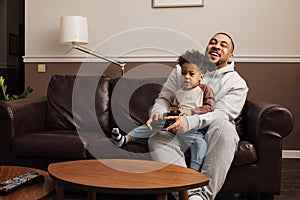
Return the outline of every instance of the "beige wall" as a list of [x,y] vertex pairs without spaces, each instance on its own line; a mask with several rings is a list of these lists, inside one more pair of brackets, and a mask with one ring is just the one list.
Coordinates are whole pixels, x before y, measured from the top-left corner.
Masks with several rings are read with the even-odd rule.
[[[230,33],[233,37],[237,45],[235,53],[237,58],[245,60],[258,57],[277,58],[291,58],[300,60],[300,40],[294,39],[299,37],[300,33],[299,18],[300,20],[300,0],[277,1],[279,0],[254,0],[250,1],[230,0],[223,1],[217,0],[207,0],[204,7],[174,8],[152,8],[151,4],[151,0],[88,0],[84,1],[80,0],[53,0],[49,1],[43,0],[29,0],[25,2],[26,12],[25,22],[26,26],[26,36],[25,58],[29,61],[36,61],[40,58],[55,59],[62,56],[66,56],[65,53],[69,47],[58,45],[59,29],[59,20],[61,16],[72,15],[82,15],[88,17],[89,27],[89,43],[86,47],[93,48],[111,37],[129,30],[146,27],[157,27],[166,28],[183,34],[195,40],[201,47],[205,47],[210,36],[215,32],[222,31]],[[102,48],[99,50],[107,55],[119,56],[119,48],[132,44],[123,41],[110,48]],[[149,36],[144,38],[154,42],[161,38]],[[151,54],[157,55],[157,52],[139,52],[144,56]],[[175,40],[173,46],[180,48],[183,44]],[[78,52],[72,51],[70,55],[78,55]]]

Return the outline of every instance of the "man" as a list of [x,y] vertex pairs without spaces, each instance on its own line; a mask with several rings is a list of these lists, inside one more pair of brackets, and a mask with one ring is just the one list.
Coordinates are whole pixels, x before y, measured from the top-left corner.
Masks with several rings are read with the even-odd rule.
[[[215,64],[205,75],[203,82],[211,87],[215,94],[216,107],[214,112],[207,113],[203,115],[183,116],[166,118],[177,122],[167,128],[167,132],[162,132],[150,138],[148,143],[153,159],[158,161],[177,164],[182,166],[186,166],[184,155],[186,148],[186,144],[190,144],[192,141],[183,141],[191,138],[184,137],[184,133],[192,129],[200,129],[209,125],[205,138],[208,144],[208,150],[201,172],[211,179],[208,186],[189,191],[189,200],[203,200],[214,199],[224,182],[234,156],[235,151],[239,140],[235,127],[234,120],[240,113],[244,105],[247,96],[248,88],[246,83],[234,69],[234,63],[232,62],[234,46],[233,41],[229,35],[225,33],[216,33],[210,40],[207,46],[206,51],[210,61]],[[171,91],[176,91],[180,86],[180,68],[176,68],[171,73],[153,107],[150,118],[146,123],[149,128],[152,128],[150,124],[152,121],[162,117],[162,113],[164,113],[171,103],[174,98],[174,93]],[[177,133],[175,137],[169,132]]]

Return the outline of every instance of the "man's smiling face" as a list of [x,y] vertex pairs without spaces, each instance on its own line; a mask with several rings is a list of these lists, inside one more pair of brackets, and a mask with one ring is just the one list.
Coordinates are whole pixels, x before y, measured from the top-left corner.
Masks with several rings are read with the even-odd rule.
[[227,35],[223,34],[219,33],[221,34],[217,34],[212,37],[209,42],[206,49],[206,53],[207,53],[211,62],[215,63],[218,68],[221,68],[226,66],[231,60],[233,56],[233,44],[231,40]]

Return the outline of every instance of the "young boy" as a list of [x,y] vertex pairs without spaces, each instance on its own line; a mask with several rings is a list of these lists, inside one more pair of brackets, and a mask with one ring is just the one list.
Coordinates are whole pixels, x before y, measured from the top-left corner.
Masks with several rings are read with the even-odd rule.
[[[189,116],[195,114],[202,114],[213,111],[215,106],[214,95],[213,91],[206,85],[201,83],[208,66],[208,61],[206,57],[198,51],[191,50],[178,57],[177,64],[181,66],[181,72],[182,88],[177,91],[173,104],[169,109],[169,114],[174,115],[174,113],[181,115],[185,115]],[[120,133],[118,128],[114,128],[112,131],[112,137],[116,145],[120,147],[127,143],[138,139],[139,138],[147,138],[161,131],[165,131],[165,128],[171,124],[167,123],[164,127],[163,125],[158,129],[154,127],[151,131],[146,125],[142,125],[136,128],[124,136]],[[187,133],[196,135],[195,136],[194,140],[190,147],[191,151],[191,162],[190,167],[196,170],[200,170],[207,151],[207,145],[204,136],[207,129],[207,128],[196,130],[192,130]]]

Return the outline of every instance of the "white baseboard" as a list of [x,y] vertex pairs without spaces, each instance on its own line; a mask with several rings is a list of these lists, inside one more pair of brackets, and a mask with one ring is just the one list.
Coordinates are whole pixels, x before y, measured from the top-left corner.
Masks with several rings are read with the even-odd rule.
[[282,153],[282,157],[285,158],[300,158],[300,150],[283,150]]

